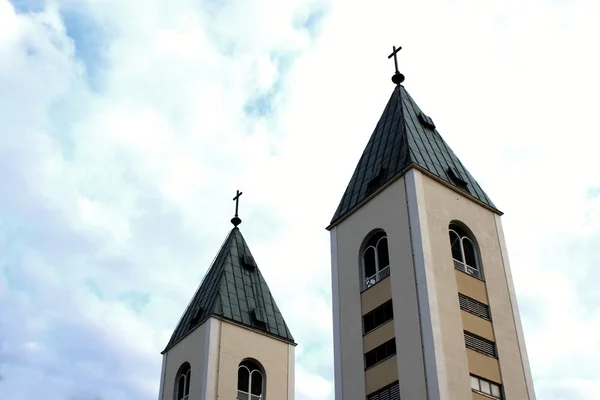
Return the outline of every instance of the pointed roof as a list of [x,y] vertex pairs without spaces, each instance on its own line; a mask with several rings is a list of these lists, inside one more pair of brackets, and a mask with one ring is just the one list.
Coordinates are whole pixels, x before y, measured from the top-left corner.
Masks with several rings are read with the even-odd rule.
[[476,181],[463,165],[437,131],[431,118],[424,114],[403,86],[397,85],[361,157],[331,222],[330,228],[356,208],[373,193],[392,179],[403,174],[412,166],[416,166],[434,175],[449,184],[461,190],[468,196],[501,214]]
[[265,280],[257,266],[248,246],[239,229],[235,227],[228,235],[196,293],[185,311],[171,337],[163,353],[167,351],[194,329],[212,316],[236,322],[258,331],[272,335],[290,343],[295,342],[274,299]]

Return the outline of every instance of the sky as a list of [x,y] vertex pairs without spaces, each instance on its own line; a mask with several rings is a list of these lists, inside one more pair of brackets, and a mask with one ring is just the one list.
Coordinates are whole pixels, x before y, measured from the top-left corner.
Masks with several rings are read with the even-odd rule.
[[600,3],[596,0],[502,0],[424,0],[416,1],[259,0],[0,0],[0,399],[131,400],[157,399],[161,361],[160,353],[231,226],[235,191],[241,189],[240,227],[298,344],[296,355],[296,400],[333,400],[333,368],[330,261],[327,226],[393,88],[393,61],[386,59],[393,46],[402,46],[398,62],[407,80],[403,84],[504,215],[503,222],[537,396],[544,400],[597,400],[600,389],[600,269],[600,168],[596,159],[600,141],[597,128],[600,58],[595,50],[600,33]]

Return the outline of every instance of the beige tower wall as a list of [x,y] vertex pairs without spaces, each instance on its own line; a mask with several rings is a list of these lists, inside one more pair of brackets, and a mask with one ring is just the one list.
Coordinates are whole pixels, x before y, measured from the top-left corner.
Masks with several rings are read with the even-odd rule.
[[266,378],[265,400],[294,400],[294,378],[295,346],[273,337],[258,333],[242,326],[215,318],[210,318],[178,343],[163,356],[163,372],[159,400],[173,400],[176,375],[180,366],[185,362],[189,362],[191,366],[190,400],[237,399],[237,366],[245,359],[250,358],[259,362],[265,370]]
[[180,367],[183,363],[188,362],[191,366],[190,398],[204,400],[205,396],[209,342],[212,321],[208,320],[193,331],[185,338],[163,355],[163,367],[161,379],[162,383],[159,395],[159,400],[172,400],[174,397],[176,375]]
[[[469,374],[473,373],[503,385],[507,399],[522,399],[535,400],[534,392],[500,220],[497,214],[414,167],[402,177],[388,185],[365,204],[331,229],[335,382],[337,400],[359,400],[398,373],[402,399],[448,400],[474,398],[480,395],[471,392]],[[362,278],[360,267],[360,250],[364,240],[375,228],[387,231],[390,256],[391,275],[361,294]],[[485,282],[454,269],[447,226],[453,221],[459,221],[472,231],[479,249]],[[394,316],[392,326],[384,326],[362,337],[362,316],[390,298],[393,298]],[[396,365],[389,369],[389,359],[364,372],[364,353],[395,336],[397,345]],[[467,349],[463,337],[464,329],[496,343],[498,359]],[[490,306],[492,323],[461,310],[458,299],[459,292]]]
[[528,356],[525,341],[517,299],[513,280],[502,226],[500,216],[496,215],[495,218],[497,231],[504,267],[505,276],[507,280],[507,284],[511,306],[513,313],[517,337],[517,341],[520,351],[520,358],[522,359],[524,372],[525,377],[530,400],[534,400],[536,399]]
[[[375,382],[376,377],[364,369],[364,353],[362,329],[362,315],[377,306],[375,302],[384,301],[388,293],[393,293],[394,318],[393,323],[396,338],[397,352],[396,362],[392,367],[389,360],[372,368],[388,368],[383,375],[398,374],[400,383],[400,392],[403,399],[426,399],[426,389],[418,306],[413,265],[404,179],[400,178],[383,190],[367,203],[331,230],[334,339],[336,400],[365,400],[365,395],[384,382]],[[390,261],[390,278],[383,280],[361,294],[360,250],[364,240],[375,229],[383,229],[387,232]]]
[[232,399],[237,399],[237,372],[239,364],[245,359],[250,358],[256,360],[263,366],[266,376],[266,383],[265,400],[294,400],[294,374],[295,346],[278,339],[258,333],[242,326],[221,320],[215,320],[215,341],[210,345],[214,350],[209,361],[210,369],[215,372],[212,376],[217,391],[205,400]]
[[[416,190],[422,192],[418,207],[425,216],[426,226],[421,229],[422,235],[427,237],[429,247],[424,248],[427,260],[426,269],[431,270],[433,278],[430,290],[434,290],[437,301],[439,332],[443,349],[440,355],[443,359],[450,399],[472,398],[469,387],[469,366],[476,364],[482,377],[497,378],[500,373],[507,399],[531,399],[527,384],[528,364],[524,350],[524,340],[521,347],[522,333],[515,323],[516,300],[512,288],[512,281],[508,281],[502,251],[503,239],[498,235],[496,214],[417,170],[414,169]],[[494,334],[500,362],[500,372],[497,362],[492,358],[475,353],[475,355],[466,352],[463,335],[463,323],[457,295],[459,282],[462,292],[468,291],[470,296],[490,305]],[[454,269],[448,233],[448,225],[455,220],[460,221],[472,231],[479,247],[485,283]],[[466,319],[465,324],[474,323]],[[486,329],[482,324],[479,329]],[[486,290],[485,297],[482,289]]]

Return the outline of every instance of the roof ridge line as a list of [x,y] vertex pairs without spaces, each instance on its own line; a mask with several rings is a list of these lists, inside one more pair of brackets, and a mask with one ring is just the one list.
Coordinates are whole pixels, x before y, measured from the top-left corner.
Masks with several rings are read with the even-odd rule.
[[228,241],[234,229],[238,229],[235,226],[230,232],[222,243],[218,251],[215,256],[211,262],[210,266],[205,273],[200,283],[197,287],[187,304],[185,308],[175,326],[175,330],[180,325],[188,310],[190,306],[196,297],[202,286],[202,285],[209,274],[210,270],[215,266],[215,262],[225,245]]

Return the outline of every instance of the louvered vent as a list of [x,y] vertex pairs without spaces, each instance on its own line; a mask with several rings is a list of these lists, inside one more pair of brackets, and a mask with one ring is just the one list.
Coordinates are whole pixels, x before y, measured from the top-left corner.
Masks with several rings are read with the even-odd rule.
[[243,267],[250,270],[254,270],[256,267],[257,266],[255,261],[253,257],[249,255],[244,255],[242,258],[242,263]]
[[194,326],[199,322],[200,318],[200,316],[199,315],[195,315],[190,321],[189,324],[190,326]]
[[261,309],[255,308],[256,309],[252,309],[251,313],[252,321],[252,326],[262,330],[267,330],[265,311]]
[[365,369],[371,368],[371,367],[396,354],[396,347],[395,338],[393,338],[365,354]]
[[375,192],[382,185],[384,177],[385,177],[385,170],[382,165],[367,183],[367,194],[369,195]]
[[197,325],[200,320],[200,318],[202,314],[202,308],[200,307],[198,307],[195,311],[192,318],[190,319],[189,324],[190,326],[194,326]]
[[485,319],[490,319],[490,314],[488,306],[478,301],[466,296],[462,294],[459,294],[460,309],[471,313]]
[[367,396],[367,400],[400,400],[399,383],[400,382],[396,382],[392,384],[371,394]]
[[363,331],[365,335],[376,328],[393,319],[393,309],[392,300],[390,300],[383,304],[372,311],[368,313],[363,316]]
[[266,321],[266,319],[263,311],[260,309],[255,308],[255,309],[252,310],[252,315],[253,317],[256,321],[265,323]]
[[465,331],[464,336],[466,347],[471,349],[482,353],[492,357],[497,358],[496,348],[494,343],[488,340],[475,335],[471,333]]
[[463,177],[457,169],[452,167],[447,168],[447,173],[452,182],[454,182],[455,185],[464,190],[467,190],[468,183]]
[[432,130],[436,127],[431,118],[423,113],[420,113],[418,117],[419,120],[423,126],[427,128]]

